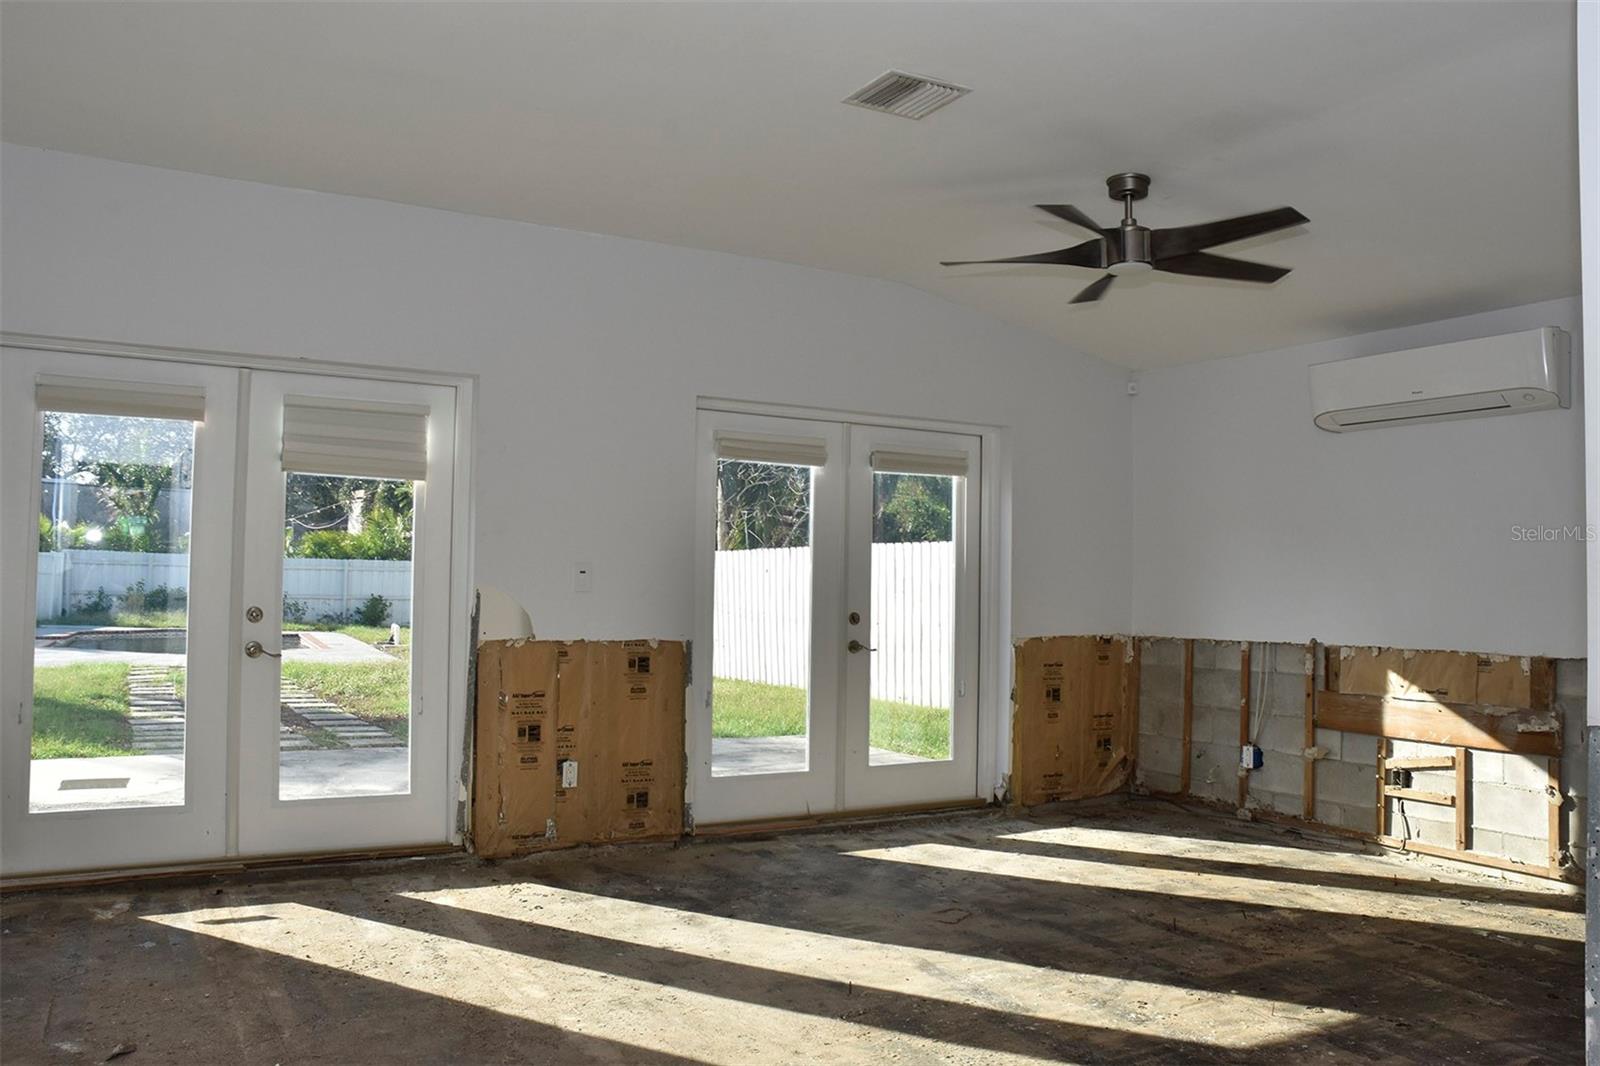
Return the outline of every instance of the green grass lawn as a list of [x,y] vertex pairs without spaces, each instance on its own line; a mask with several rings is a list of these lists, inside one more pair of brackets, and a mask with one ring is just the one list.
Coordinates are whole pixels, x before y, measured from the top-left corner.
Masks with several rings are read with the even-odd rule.
[[299,684],[319,697],[402,738],[408,737],[410,708],[409,689],[410,664],[406,659],[396,658],[389,661],[336,662],[330,663],[283,661],[282,677]]
[[126,681],[128,668],[126,663],[98,663],[68,666],[42,667],[34,671],[34,714],[31,753],[33,759],[113,756],[132,752]]
[[[806,692],[800,688],[721,678],[713,678],[713,736],[722,737],[786,736],[804,734],[806,723]],[[950,758],[949,710],[945,709],[874,699],[871,707],[870,744],[875,747],[931,759]]]
[[95,612],[73,611],[53,619],[41,620],[41,624],[68,625],[91,627],[146,628],[184,629],[187,625],[186,611],[180,610],[133,613],[113,610],[108,612]]

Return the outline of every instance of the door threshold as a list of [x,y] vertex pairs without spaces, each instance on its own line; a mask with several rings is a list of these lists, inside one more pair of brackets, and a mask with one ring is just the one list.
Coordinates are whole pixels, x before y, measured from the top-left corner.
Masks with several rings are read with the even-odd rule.
[[1002,808],[987,801],[975,798],[970,800],[903,806],[882,807],[785,818],[722,822],[697,826],[685,839],[729,837],[836,827],[842,825],[865,825],[914,817],[972,812],[992,807],[997,811]]
[[464,845],[433,844],[398,847],[246,857],[178,864],[125,867],[103,870],[39,874],[0,878],[0,895],[61,888],[83,888],[153,880],[193,878],[301,868],[316,868],[371,861],[435,857],[466,853]]

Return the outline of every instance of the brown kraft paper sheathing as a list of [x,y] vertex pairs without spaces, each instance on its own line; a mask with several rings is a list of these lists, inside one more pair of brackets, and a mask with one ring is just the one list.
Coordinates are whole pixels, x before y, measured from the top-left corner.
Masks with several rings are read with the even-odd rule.
[[1129,648],[1122,638],[1092,637],[1029,638],[1016,646],[1011,792],[1015,802],[1025,805],[1106,795],[1122,788],[1128,780],[1135,718],[1128,707]]
[[683,817],[684,717],[684,645],[680,642],[657,641],[561,642],[528,640],[486,642],[479,650],[473,825],[474,851],[483,857],[498,857],[583,843],[670,839],[681,835]]

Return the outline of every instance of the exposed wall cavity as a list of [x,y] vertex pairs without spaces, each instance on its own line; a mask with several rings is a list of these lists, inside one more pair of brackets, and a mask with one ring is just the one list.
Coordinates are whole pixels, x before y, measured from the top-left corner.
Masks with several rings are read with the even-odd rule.
[[[1145,638],[1141,639],[1136,791],[1195,798],[1261,816],[1287,818],[1371,838],[1382,834],[1401,844],[1454,852],[1494,865],[1548,875],[1581,865],[1586,786],[1584,660],[1555,660],[1548,713],[1523,712],[1529,729],[1559,722],[1560,757],[1474,749],[1314,726],[1309,697],[1328,688],[1323,648],[1312,654],[1307,645]],[[1380,767],[1410,771],[1402,795],[1385,795],[1385,821],[1379,826]],[[1245,770],[1241,756],[1245,742],[1259,749],[1261,766]],[[1518,663],[1485,656],[1499,678]],[[1424,706],[1457,706],[1416,693]]]

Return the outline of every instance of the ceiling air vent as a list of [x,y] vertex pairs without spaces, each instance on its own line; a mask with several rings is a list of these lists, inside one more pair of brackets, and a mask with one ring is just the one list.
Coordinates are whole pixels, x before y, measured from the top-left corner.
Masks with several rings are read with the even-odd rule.
[[899,71],[889,71],[846,98],[844,103],[911,119],[920,119],[970,91],[965,87]]

